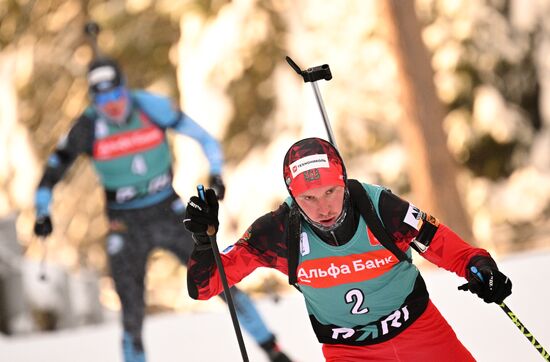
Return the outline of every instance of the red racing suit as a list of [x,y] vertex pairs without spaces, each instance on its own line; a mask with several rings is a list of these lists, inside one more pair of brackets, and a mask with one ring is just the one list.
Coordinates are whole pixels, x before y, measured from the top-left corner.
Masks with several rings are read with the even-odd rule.
[[[356,343],[324,344],[323,351],[328,361],[349,361],[371,359],[380,360],[381,356],[386,356],[390,360],[429,360],[433,358],[441,359],[441,351],[453,351],[453,361],[469,361],[474,359],[458,340],[454,332],[430,300],[425,309],[417,319],[389,340],[382,340],[378,343],[361,346]],[[416,225],[410,220],[410,212],[412,205],[384,189],[380,194],[377,206],[379,216],[386,230],[401,250],[408,251],[411,243],[422,231],[423,224],[431,219],[433,232],[430,237],[429,246],[421,255],[434,264],[465,278],[470,259],[475,256],[489,256],[488,252],[483,249],[473,247],[464,241],[448,227],[436,221],[433,229],[434,218],[424,213],[426,217]],[[287,232],[290,207],[284,202],[278,209],[262,216],[255,221],[238,241],[227,249],[221,256],[229,284],[233,285],[251,273],[258,267],[270,267],[288,275],[288,255]],[[223,289],[211,250],[200,250],[194,249],[189,262],[188,277],[188,288],[190,296],[195,299],[207,299],[220,293]]]

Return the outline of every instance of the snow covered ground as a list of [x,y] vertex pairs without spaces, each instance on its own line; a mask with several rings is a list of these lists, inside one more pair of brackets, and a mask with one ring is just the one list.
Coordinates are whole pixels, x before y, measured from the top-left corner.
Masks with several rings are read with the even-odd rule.
[[[498,306],[485,304],[471,294],[457,291],[456,287],[462,283],[462,279],[442,270],[427,270],[423,273],[433,300],[455,329],[460,339],[471,351],[478,361],[543,361],[542,357],[520,332]],[[151,316],[145,322],[145,340],[150,362],[189,361],[193,362],[226,361],[240,361],[239,349],[227,309],[220,307],[218,311],[189,314],[166,314]],[[22,337],[0,338],[0,362],[121,362],[119,347],[120,326],[114,321],[102,325]],[[550,249],[512,255],[499,260],[500,267],[513,281],[513,294],[505,302],[545,348],[550,349],[550,317],[548,311],[548,301],[550,297]],[[258,306],[268,323],[277,334],[281,345],[299,362],[323,361],[320,348],[313,334],[301,296],[296,292],[287,293],[277,304],[270,299],[258,300]],[[245,333],[245,341],[251,362],[266,362],[265,357]]]

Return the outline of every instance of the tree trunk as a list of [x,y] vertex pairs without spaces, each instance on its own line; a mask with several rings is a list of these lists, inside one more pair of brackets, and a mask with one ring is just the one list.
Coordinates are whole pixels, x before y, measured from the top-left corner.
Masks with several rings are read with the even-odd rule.
[[458,192],[456,181],[457,167],[446,146],[446,136],[443,131],[444,107],[437,96],[433,78],[433,70],[431,66],[430,57],[421,37],[421,30],[416,14],[413,0],[389,0],[380,2],[382,15],[387,19],[386,35],[394,53],[397,66],[399,94],[404,113],[400,129],[401,136],[406,148],[409,152],[409,173],[411,186],[420,208],[431,213],[451,228],[467,241],[474,241],[469,221]]

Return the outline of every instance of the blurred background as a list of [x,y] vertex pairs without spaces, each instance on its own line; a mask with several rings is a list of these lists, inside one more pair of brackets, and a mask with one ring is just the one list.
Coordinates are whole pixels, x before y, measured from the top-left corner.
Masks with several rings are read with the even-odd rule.
[[[81,30],[91,18],[100,24],[99,47],[122,64],[130,88],[141,88],[173,97],[183,110],[221,141],[227,159],[223,175],[228,190],[221,211],[220,247],[233,243],[255,218],[277,207],[286,195],[281,172],[283,154],[299,137],[327,137],[313,91],[289,66],[284,57],[290,55],[303,69],[328,63],[334,79],[318,83],[338,146],[345,160],[350,177],[382,185],[442,220],[471,243],[488,249],[496,259],[525,250],[550,249],[550,61],[546,55],[550,48],[550,0],[354,0],[341,1],[287,0],[157,0],[0,0],[0,333],[14,335],[100,323],[118,317],[119,302],[110,279],[103,242],[107,229],[102,191],[89,160],[81,157],[55,189],[52,209],[54,232],[46,241],[33,237],[34,193],[48,155],[88,102],[86,68],[93,54]],[[169,254],[158,250],[150,257],[146,296],[149,314],[168,311],[188,312],[212,307],[214,302],[194,302],[187,296],[184,268]],[[197,144],[181,135],[170,138],[176,161],[175,188],[185,201],[194,194],[196,183],[207,183],[208,165]],[[292,291],[283,275],[261,269],[240,284],[254,296],[267,296],[275,300]],[[431,268],[415,256],[421,268]]]

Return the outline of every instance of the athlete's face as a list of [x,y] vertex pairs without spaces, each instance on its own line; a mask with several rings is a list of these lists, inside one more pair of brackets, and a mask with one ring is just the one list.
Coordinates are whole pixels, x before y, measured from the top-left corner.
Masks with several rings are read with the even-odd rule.
[[96,94],[94,98],[94,101],[98,110],[102,113],[109,119],[117,123],[121,123],[125,121],[128,113],[129,101],[126,87],[120,86],[109,91]]
[[345,190],[344,186],[324,186],[308,190],[295,197],[297,203],[305,214],[313,221],[327,227],[333,226],[342,212]]

